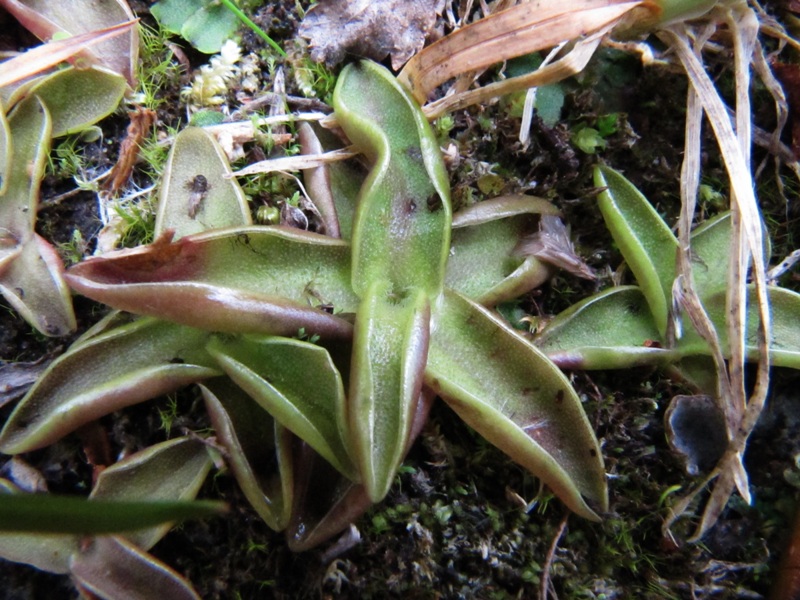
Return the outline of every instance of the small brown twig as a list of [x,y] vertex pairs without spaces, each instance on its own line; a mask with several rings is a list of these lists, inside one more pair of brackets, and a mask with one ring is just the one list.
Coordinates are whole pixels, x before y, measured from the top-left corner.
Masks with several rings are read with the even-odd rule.
[[559,543],[565,531],[570,512],[565,512],[559,524],[559,526],[548,550],[543,568],[540,586],[539,595],[539,600],[547,600],[549,592],[552,592],[552,597],[558,600],[557,596],[554,591],[549,589],[551,586],[550,575],[550,571],[555,558],[555,553]]

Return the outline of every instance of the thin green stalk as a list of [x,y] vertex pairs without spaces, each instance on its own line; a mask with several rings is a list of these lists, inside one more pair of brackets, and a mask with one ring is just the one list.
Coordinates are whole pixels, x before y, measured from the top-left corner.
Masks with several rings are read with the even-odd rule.
[[287,56],[286,52],[255,23],[230,0],[220,0],[222,4],[232,12],[245,24],[249,27],[277,52],[281,57],[286,58]]

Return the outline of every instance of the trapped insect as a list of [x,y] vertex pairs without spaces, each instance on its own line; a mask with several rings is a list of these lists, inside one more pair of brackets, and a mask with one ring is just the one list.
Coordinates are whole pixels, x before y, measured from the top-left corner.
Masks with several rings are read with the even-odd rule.
[[211,187],[206,177],[202,174],[198,174],[191,180],[186,183],[186,187],[190,192],[188,206],[188,216],[193,219],[196,215],[198,209],[200,205],[206,197]]

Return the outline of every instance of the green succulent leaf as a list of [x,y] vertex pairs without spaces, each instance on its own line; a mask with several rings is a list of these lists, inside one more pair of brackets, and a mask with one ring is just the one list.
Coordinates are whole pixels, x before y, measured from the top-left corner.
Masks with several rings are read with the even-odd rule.
[[338,120],[347,135],[369,158],[373,166],[361,190],[353,228],[353,289],[361,297],[374,281],[387,280],[399,289],[420,287],[430,294],[438,294],[442,286],[449,245],[451,214],[448,180],[436,139],[421,109],[388,70],[368,60],[346,66],[340,75],[334,93],[333,101]]
[[664,364],[675,357],[673,352],[661,348],[662,339],[640,288],[633,286],[621,286],[606,290],[577,303],[555,317],[535,339],[535,345],[562,369],[604,369],[623,368],[647,364]]
[[[118,529],[114,529],[114,515],[108,516],[109,532],[119,532],[125,529],[139,529],[124,536],[143,550],[148,550],[166,534],[176,521],[207,516],[223,507],[222,503],[200,502],[188,502],[196,497],[212,465],[212,460],[207,448],[199,439],[188,437],[182,437],[163,442],[142,450],[107,468],[100,473],[90,496],[92,502],[99,504],[125,502],[142,505],[141,512],[152,511],[153,517],[149,523],[122,528],[126,521],[122,518]],[[160,504],[163,510],[160,518],[155,518]],[[173,512],[165,510],[171,507]],[[187,512],[181,513],[181,507]]]
[[52,137],[58,137],[82,131],[111,114],[118,106],[127,88],[127,82],[121,74],[98,67],[82,69],[71,67],[37,79],[16,89],[9,100],[9,104],[14,105],[25,97],[36,96],[46,105],[52,119]]
[[34,232],[22,245],[20,252],[0,275],[0,292],[14,309],[30,324],[47,336],[63,336],[75,330],[76,324],[70,291],[65,282],[63,264],[58,254],[51,244]]
[[[3,225],[0,235],[0,292],[25,320],[47,336],[62,336],[75,329],[76,324],[72,306],[71,296],[63,278],[63,263],[51,245],[33,231],[38,203],[39,186],[43,175],[52,129],[52,120],[46,107],[37,96],[32,96],[17,106],[8,120],[13,147],[13,154],[5,193],[0,196],[0,221]],[[11,141],[6,147],[6,151],[11,151]]]
[[553,269],[533,256],[526,257],[513,253],[524,236],[534,232],[535,215],[558,213],[556,207],[541,198],[525,196],[507,196],[477,203],[455,214],[453,220],[452,245],[446,271],[445,282],[447,286],[486,306],[492,306],[519,296],[539,286],[552,275]]
[[392,484],[396,471],[405,455],[420,392],[427,355],[430,321],[430,307],[425,293],[417,288],[404,295],[395,294],[387,282],[377,282],[369,288],[358,312],[354,335],[349,402],[349,431],[362,480],[372,502],[378,502],[385,496]]
[[150,600],[154,598],[168,598],[176,600],[200,600],[199,596],[187,581],[165,564],[143,551],[127,540],[117,537],[98,537],[92,539],[71,556],[70,565],[70,572],[78,587],[89,597],[96,596],[105,600]]
[[219,374],[214,362],[204,349],[209,333],[153,319],[142,319],[85,341],[56,360],[12,412],[0,435],[0,451],[11,454],[29,451],[52,443],[84,424],[119,409]]
[[691,249],[692,275],[697,292],[701,300],[727,290],[729,263],[728,258],[730,253],[732,234],[730,212],[724,212],[708,220],[691,232]]
[[[35,96],[27,99],[16,107],[9,116],[8,121],[10,139],[5,152],[10,152],[10,167],[5,184],[6,190],[0,198],[0,222],[4,226],[0,236],[0,247],[9,245],[15,241],[18,245],[23,242],[32,234],[38,203],[39,188],[44,172],[52,130],[52,120],[46,106]],[[4,157],[4,162],[8,161],[9,157]]]
[[570,509],[584,517],[597,520],[597,511],[607,511],[607,488],[600,448],[575,392],[559,369],[535,348],[488,311],[459,294],[448,291],[436,307],[425,379],[426,384],[439,393],[463,420],[491,442],[546,483]]
[[607,167],[596,167],[594,173],[595,186],[608,188],[598,195],[598,204],[607,226],[635,277],[649,305],[658,329],[662,337],[666,330],[672,286],[675,275],[675,262],[678,242],[674,235],[645,197],[621,174]]
[[[28,564],[47,572],[59,574],[65,574],[69,572],[69,557],[79,549],[80,540],[79,536],[62,534],[56,535],[46,535],[39,533],[15,533],[1,532],[0,537],[0,557],[14,562]],[[25,493],[9,481],[4,479],[0,479],[0,500],[10,495],[18,495],[27,500],[31,495]]]
[[224,151],[211,134],[199,127],[187,127],[176,136],[163,175],[159,207],[156,219],[155,235],[159,236],[167,229],[174,231],[176,238],[213,229],[251,225],[251,218],[245,195],[232,173]]
[[[800,369],[800,294],[784,288],[768,286],[768,294],[772,316],[772,330],[769,350],[772,365]],[[747,360],[755,361],[758,357],[758,331],[757,300],[753,286],[748,284],[747,295],[747,319],[745,339]],[[718,332],[725,354],[729,351],[725,321],[727,313],[725,291],[707,297],[704,301],[704,305]],[[697,338],[689,337],[678,344],[682,355],[708,354],[705,344]]]
[[273,530],[280,531],[288,526],[293,499],[294,477],[291,450],[292,435],[287,429],[278,424],[268,412],[229,380],[215,377],[200,386],[218,440],[228,452],[226,459],[240,487],[250,503],[262,518]]
[[347,477],[355,480],[358,476],[350,457],[346,440],[345,401],[342,379],[328,352],[322,347],[304,341],[275,337],[248,337],[232,338],[215,337],[208,345],[208,350],[231,379],[280,423],[306,442]]
[[512,194],[478,202],[466,208],[461,209],[453,215],[452,228],[457,229],[480,225],[507,218],[526,215],[558,215],[559,211],[557,207],[543,198],[519,194]]
[[67,280],[77,292],[122,310],[159,317],[192,326],[218,331],[295,335],[301,327],[309,333],[330,337],[349,338],[352,334],[352,324],[326,311],[354,312],[359,302],[350,289],[349,246],[342,241],[315,234],[278,227],[251,227],[221,230],[185,237],[173,243],[164,236],[149,246],[115,252],[79,263],[67,271]]

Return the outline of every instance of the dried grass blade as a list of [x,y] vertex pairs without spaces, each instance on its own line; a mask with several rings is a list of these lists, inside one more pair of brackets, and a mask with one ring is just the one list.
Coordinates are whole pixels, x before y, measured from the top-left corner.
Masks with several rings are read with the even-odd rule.
[[123,23],[104,29],[87,33],[37,46],[21,55],[0,64],[0,87],[12,84],[52,67],[65,60],[69,59],[91,47],[127,32],[136,25],[138,19]]
[[[751,501],[746,475],[741,458],[747,438],[764,405],[769,379],[769,361],[768,342],[771,323],[766,286],[766,263],[762,234],[762,223],[754,192],[749,167],[751,129],[749,94],[749,70],[758,31],[754,13],[747,7],[729,22],[733,32],[736,63],[737,93],[737,137],[724,104],[698,58],[689,47],[685,28],[680,25],[659,34],[676,52],[707,113],[715,133],[732,186],[732,218],[733,236],[728,311],[731,316],[728,329],[731,358],[728,369],[730,391],[728,412],[731,443],[729,453],[716,470],[720,475],[694,537],[699,538],[716,520],[735,486],[746,501]],[[751,258],[758,301],[759,319],[759,362],[756,386],[749,403],[746,399],[743,376],[746,308],[746,274]]]
[[[681,176],[681,193],[682,205],[679,220],[679,245],[676,266],[677,274],[673,292],[673,299],[687,314],[694,328],[709,345],[717,374],[718,400],[725,415],[729,434],[734,423],[738,423],[738,419],[731,415],[731,406],[725,401],[730,395],[730,388],[726,366],[718,334],[714,326],[701,303],[695,287],[692,275],[691,246],[691,231],[700,179],[701,134],[703,110],[700,100],[694,88],[690,87],[687,94],[687,109],[685,131],[685,148]],[[694,52],[698,56],[710,32],[706,31],[695,44]]]
[[501,81],[472,90],[445,97],[424,107],[423,110],[429,119],[434,119],[451,112],[520,90],[544,85],[565,79],[581,71],[589,61],[605,35],[614,26],[611,24],[576,44],[570,52],[562,58],[529,74]]
[[359,153],[345,149],[341,149],[318,154],[298,155],[269,159],[257,162],[237,171],[233,173],[233,176],[238,177],[255,174],[276,172],[295,171],[319,167],[335,162],[356,157]]
[[618,20],[629,11],[643,3],[639,0],[626,2],[615,0],[586,0],[579,10],[561,0],[544,0],[537,3],[525,3],[496,13],[443,38],[419,53],[408,62],[398,78],[412,93],[416,100],[422,104],[433,90],[444,82],[460,74],[482,68],[507,59],[554,46],[564,41],[578,38]]

